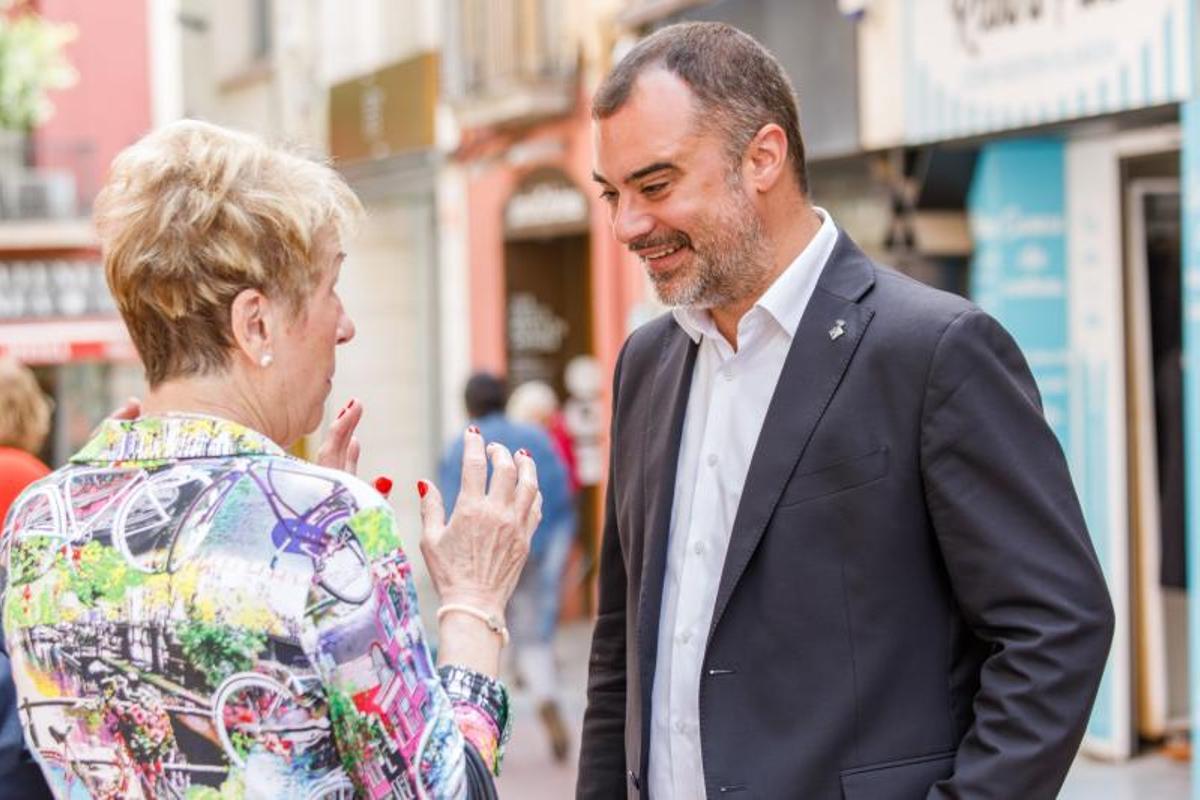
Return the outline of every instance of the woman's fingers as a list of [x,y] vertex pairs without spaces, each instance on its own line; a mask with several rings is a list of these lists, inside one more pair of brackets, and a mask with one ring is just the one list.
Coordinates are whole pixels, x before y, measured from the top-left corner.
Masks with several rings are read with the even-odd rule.
[[417,485],[418,493],[420,497],[420,515],[422,523],[423,538],[436,540],[445,526],[445,512],[442,497],[436,486],[430,482],[422,480]]
[[141,402],[138,397],[130,396],[123,404],[112,412],[108,417],[113,420],[124,421],[135,420],[141,416]]
[[526,518],[525,533],[527,538],[531,538],[536,530],[542,519],[543,494],[539,491],[537,491]]
[[469,497],[483,495],[486,489],[487,479],[487,462],[483,437],[477,427],[471,426],[465,431],[460,493]]
[[355,399],[351,399],[339,412],[330,424],[325,438],[317,452],[316,463],[326,467],[353,472],[357,465],[358,454],[356,452],[352,465],[349,456],[355,430],[361,420],[364,408],[361,403]]
[[521,449],[514,456],[518,476],[514,499],[518,519],[525,519],[529,513],[535,498],[538,494],[538,482],[536,465],[532,457],[527,450]]
[[361,444],[356,436],[352,436],[347,449],[344,470],[351,474],[356,474],[361,451]]
[[490,457],[492,468],[492,474],[488,493],[489,497],[505,505],[511,504],[517,482],[517,470],[513,457],[508,448],[497,442],[492,442],[487,447],[487,451]]

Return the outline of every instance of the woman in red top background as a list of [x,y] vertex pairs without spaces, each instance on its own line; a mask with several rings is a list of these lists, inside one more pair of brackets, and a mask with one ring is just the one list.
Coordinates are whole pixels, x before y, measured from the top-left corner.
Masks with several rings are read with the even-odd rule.
[[[4,523],[10,506],[24,488],[50,471],[33,453],[40,451],[50,428],[51,404],[38,385],[31,371],[11,358],[0,357],[0,527]],[[20,796],[34,800],[52,797],[40,770],[25,747],[16,710],[16,701],[8,655],[0,632],[0,795],[7,796],[13,787],[22,787]]]
[[51,408],[30,370],[10,358],[4,357],[0,359],[0,522],[4,519],[11,504],[27,485],[49,473],[50,469],[34,455],[40,450],[49,431]]

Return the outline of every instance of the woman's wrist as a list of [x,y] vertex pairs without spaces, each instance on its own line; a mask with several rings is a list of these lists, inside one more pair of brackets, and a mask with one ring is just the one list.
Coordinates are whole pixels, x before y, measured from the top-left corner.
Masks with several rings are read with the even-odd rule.
[[466,591],[462,590],[447,590],[440,593],[441,606],[467,606],[477,609],[487,615],[500,619],[504,618],[507,602],[491,593]]
[[439,634],[438,660],[439,666],[458,665],[495,679],[498,674],[502,639],[483,619],[470,614],[453,611],[439,616],[438,624]]

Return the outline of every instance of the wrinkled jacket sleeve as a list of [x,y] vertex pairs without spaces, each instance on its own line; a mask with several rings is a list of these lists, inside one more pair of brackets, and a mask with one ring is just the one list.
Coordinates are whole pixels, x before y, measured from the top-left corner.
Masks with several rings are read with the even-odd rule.
[[[584,720],[576,795],[579,800],[607,800],[626,796],[626,762],[624,740],[626,717],[626,600],[628,580],[620,542],[614,495],[613,460],[611,453],[599,567],[599,591],[597,617],[590,654],[586,712]],[[613,392],[614,421],[610,444],[615,447],[617,396],[624,350],[616,365]]]
[[971,726],[959,744],[953,776],[932,786],[930,799],[1055,798],[1076,753],[1103,673],[1113,631],[1112,606],[1059,443],[1044,418],[1032,375],[1012,338],[991,317],[976,309],[963,312],[944,332],[933,357],[921,426],[921,456],[928,508],[960,611],[977,637],[991,644],[991,656],[983,663]]
[[348,522],[370,556],[383,548],[384,552],[371,561],[374,590],[364,605],[341,603],[310,615],[309,648],[323,684],[337,749],[344,767],[362,796],[375,796],[381,781],[422,782],[425,795],[431,798],[485,798],[495,796],[491,775],[497,773],[508,732],[508,704],[505,686],[491,677],[459,667],[436,668],[419,615],[411,568],[395,534],[395,519],[389,506],[382,504],[358,511]]

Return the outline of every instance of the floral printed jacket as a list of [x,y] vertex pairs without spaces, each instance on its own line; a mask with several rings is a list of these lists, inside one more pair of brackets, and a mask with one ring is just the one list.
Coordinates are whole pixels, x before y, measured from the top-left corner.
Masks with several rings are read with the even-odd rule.
[[58,796],[73,798],[186,798],[194,800],[249,798],[439,798],[491,792],[490,776],[507,733],[507,698],[502,684],[459,668],[435,670],[418,613],[409,564],[400,548],[392,510],[378,493],[351,476],[291,458],[259,433],[220,419],[179,415],[125,422],[107,421],[71,463],[25,490],[8,514],[0,557],[3,624],[26,742]]

